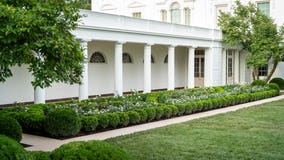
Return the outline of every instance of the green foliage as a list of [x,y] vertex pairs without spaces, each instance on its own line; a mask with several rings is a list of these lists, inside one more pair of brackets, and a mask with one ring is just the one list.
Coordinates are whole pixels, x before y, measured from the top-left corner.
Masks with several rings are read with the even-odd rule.
[[142,122],[142,123],[147,121],[148,117],[147,111],[144,109],[136,109],[138,110],[134,110],[139,113],[140,117],[140,122]]
[[[240,45],[243,49],[249,52],[246,59],[247,61],[247,65],[252,67],[254,78],[258,77],[258,67],[266,65],[269,60],[273,60],[274,68],[276,68],[278,63],[284,55],[282,42],[284,34],[284,25],[278,28],[276,22],[275,24],[272,18],[264,14],[258,9],[256,5],[251,2],[246,5],[241,4],[240,0],[237,0],[233,9],[233,13],[222,13],[218,21],[221,28],[224,34],[223,39],[224,43],[230,46],[236,46]],[[269,74],[268,78],[270,78],[274,71],[273,68]]]
[[117,113],[119,116],[120,120],[119,125],[122,126],[127,126],[129,123],[129,117],[127,113],[123,112],[119,112]]
[[154,120],[156,116],[156,110],[152,107],[150,108],[145,108],[145,112],[146,111],[148,116],[147,120],[150,121]]
[[14,140],[7,137],[3,135],[0,135],[0,159],[3,160],[30,160],[30,156],[19,143]]
[[160,120],[164,113],[164,111],[162,107],[161,106],[157,106],[155,107],[156,113],[156,117],[154,117],[158,120]]
[[86,132],[95,131],[98,125],[98,120],[96,116],[85,116],[81,118],[82,130]]
[[51,160],[50,155],[51,153],[50,152],[36,151],[32,151],[28,153],[31,155],[32,159],[33,160]]
[[53,160],[77,160],[81,159],[88,160],[130,160],[130,157],[126,154],[127,153],[118,147],[114,146],[102,141],[89,141],[87,142],[73,142],[63,145],[57,149],[53,151],[51,155],[52,159]]
[[99,126],[100,128],[104,128],[108,127],[109,123],[109,118],[108,114],[99,114],[101,115],[97,115]]
[[80,131],[81,127],[81,122],[79,116],[72,110],[68,108],[60,108],[58,109],[57,109],[48,113],[44,122],[44,128],[46,133],[53,137],[66,137],[75,135]]
[[109,122],[109,126],[115,128],[119,125],[120,121],[120,117],[119,114],[115,113],[110,113],[112,114],[108,114]]
[[255,80],[250,84],[253,86],[259,85],[262,86],[266,85],[266,82],[263,80]]
[[170,118],[172,115],[173,111],[171,107],[167,106],[161,106],[161,107],[163,110],[163,116],[166,118]]
[[130,124],[136,124],[140,122],[141,118],[138,112],[134,111],[131,111],[127,112],[127,113],[129,117],[129,120]]
[[22,138],[22,129],[19,123],[13,118],[5,116],[1,116],[0,114],[0,134],[5,135],[17,141],[18,142],[20,142]]
[[78,8],[79,6],[78,0],[53,0],[39,1],[31,0],[27,1],[17,0],[5,0],[0,2],[0,15],[1,19],[0,28],[0,82],[4,82],[7,78],[12,76],[11,67],[25,65],[35,78],[32,82],[34,87],[38,86],[42,88],[49,87],[54,82],[75,83],[79,83],[83,69],[81,64],[84,60],[81,47],[79,42],[71,32],[72,30],[76,29],[80,17]]
[[277,77],[272,79],[271,79],[269,83],[274,83],[278,85],[280,89],[284,89],[284,80],[281,78]]
[[278,84],[274,83],[269,83],[268,85],[270,89],[276,90],[278,93],[280,90],[280,88]]

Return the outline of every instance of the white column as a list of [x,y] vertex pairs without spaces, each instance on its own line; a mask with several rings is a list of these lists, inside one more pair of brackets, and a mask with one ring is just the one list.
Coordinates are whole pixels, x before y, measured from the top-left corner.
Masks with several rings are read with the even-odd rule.
[[168,49],[168,90],[174,90],[175,86],[175,71],[174,73],[175,69],[175,56],[174,54],[175,50],[175,46],[169,46]]
[[212,64],[213,56],[212,51],[213,53],[213,47],[206,49],[205,52],[205,64],[204,68],[205,66],[204,70],[205,68],[204,79],[204,85],[205,87],[212,86],[212,82],[213,84],[212,79],[213,81],[212,76],[213,68]]
[[194,65],[195,51],[195,47],[190,47],[188,51],[188,71],[187,76],[188,74],[187,88],[194,88],[195,84],[194,83]]
[[151,46],[150,44],[146,44],[144,47],[144,93],[147,93],[151,92]]
[[222,51],[222,85],[226,85],[227,83],[227,61],[226,50],[225,47]]
[[115,83],[115,89],[114,94],[117,96],[122,96],[123,94],[123,62],[122,58],[123,54],[123,43],[121,42],[116,42],[115,45],[115,75],[114,79]]
[[36,87],[34,91],[34,103],[37,104],[45,104],[45,89],[40,87]]
[[79,84],[79,100],[89,99],[88,98],[88,43],[87,41],[83,41],[81,42],[81,46],[83,49],[83,53],[85,60],[83,64],[82,63],[83,67],[83,70],[82,75],[81,84]]
[[244,53],[240,51],[240,83],[244,84],[245,83],[246,69],[246,57]]
[[234,60],[234,83],[237,83],[235,84],[239,83],[240,78],[239,75],[239,67],[240,69],[239,62],[239,50],[237,50],[235,51]]

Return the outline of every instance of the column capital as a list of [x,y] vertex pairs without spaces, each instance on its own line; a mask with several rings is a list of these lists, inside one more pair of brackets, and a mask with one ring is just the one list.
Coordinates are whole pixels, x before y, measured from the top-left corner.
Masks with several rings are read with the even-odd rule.
[[115,44],[120,45],[122,45],[126,43],[126,41],[116,41]]
[[153,43],[146,43],[145,46],[152,46],[156,44]]
[[174,48],[178,46],[176,45],[170,44],[172,45],[168,45],[168,47],[173,47]]
[[190,46],[187,48],[194,49],[199,48],[197,46],[193,45],[191,46]]

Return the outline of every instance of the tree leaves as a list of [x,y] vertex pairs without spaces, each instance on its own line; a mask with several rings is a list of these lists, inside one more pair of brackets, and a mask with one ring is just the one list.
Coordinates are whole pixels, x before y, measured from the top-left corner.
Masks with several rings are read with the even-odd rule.
[[251,2],[246,5],[242,5],[239,0],[237,0],[235,5],[233,9],[233,13],[221,13],[221,15],[218,22],[224,34],[223,38],[223,42],[228,45],[231,46],[241,45],[244,50],[248,51],[247,65],[252,67],[257,68],[266,64],[271,60],[276,64],[284,56],[283,47],[281,43],[283,39],[284,34],[283,30],[283,26],[278,29],[272,18],[264,14]]
[[75,83],[79,83],[83,69],[81,64],[83,63],[84,58],[82,53],[82,49],[79,42],[75,38],[71,31],[77,27],[77,22],[80,17],[78,7],[79,3],[75,0],[14,0],[3,0],[0,4],[0,82],[4,82],[7,78],[12,76],[10,68],[13,66],[18,65],[27,64],[29,70],[35,78],[32,83],[34,87],[38,86],[43,88],[49,86],[54,82]]

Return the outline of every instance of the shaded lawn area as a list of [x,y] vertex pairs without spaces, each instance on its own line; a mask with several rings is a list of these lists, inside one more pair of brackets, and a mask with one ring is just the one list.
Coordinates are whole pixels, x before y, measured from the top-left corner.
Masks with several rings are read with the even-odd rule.
[[273,102],[229,113],[201,119],[179,124],[151,130],[107,140],[109,142],[121,147],[136,160],[189,160],[193,159],[202,160],[214,159],[218,160],[223,159],[245,159],[249,160],[253,159],[258,160],[277,160],[284,159],[284,100]]

